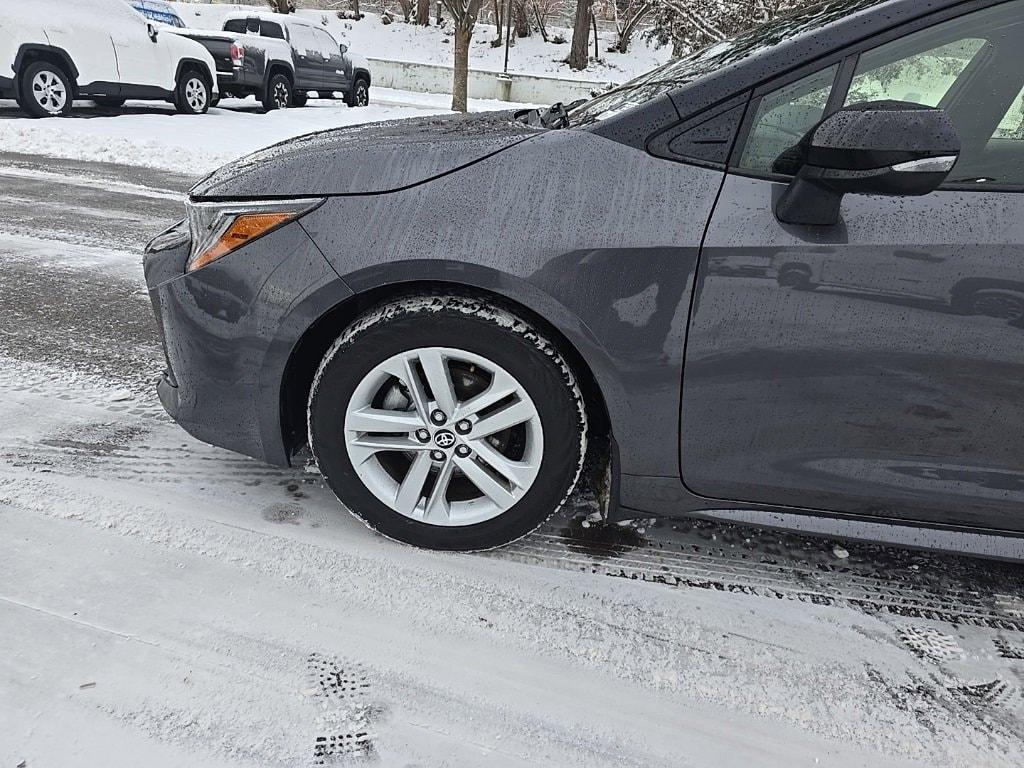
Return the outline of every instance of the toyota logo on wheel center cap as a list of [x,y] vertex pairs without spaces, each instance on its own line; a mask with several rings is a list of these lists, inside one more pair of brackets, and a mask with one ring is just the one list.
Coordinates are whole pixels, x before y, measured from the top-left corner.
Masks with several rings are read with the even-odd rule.
[[451,431],[443,430],[436,433],[434,437],[435,444],[442,449],[450,449],[456,444],[456,436]]

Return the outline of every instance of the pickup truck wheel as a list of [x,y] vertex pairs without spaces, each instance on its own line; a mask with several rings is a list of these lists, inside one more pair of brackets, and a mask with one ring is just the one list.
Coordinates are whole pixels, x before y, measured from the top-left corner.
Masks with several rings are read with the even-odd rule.
[[294,96],[291,83],[287,76],[279,73],[271,77],[266,90],[262,98],[262,103],[265,110],[270,111],[290,108],[294,103]]
[[30,116],[38,118],[69,115],[72,106],[73,94],[70,80],[61,67],[47,61],[38,61],[29,65],[22,76],[20,86],[22,107]]
[[369,82],[364,78],[361,77],[356,79],[352,87],[346,95],[346,102],[349,107],[366,107],[369,103]]
[[292,103],[294,107],[301,108],[306,106],[308,102],[308,94],[304,92],[295,92],[292,98]]
[[174,95],[174,103],[179,112],[193,115],[206,113],[210,107],[211,97],[211,90],[205,78],[196,70],[192,69],[183,72],[179,79]]

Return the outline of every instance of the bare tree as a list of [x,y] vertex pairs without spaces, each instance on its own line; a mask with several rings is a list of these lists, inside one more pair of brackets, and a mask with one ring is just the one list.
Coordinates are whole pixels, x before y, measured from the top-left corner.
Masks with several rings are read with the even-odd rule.
[[403,19],[407,24],[412,17],[415,9],[415,0],[397,0],[400,9],[403,15]]
[[655,0],[656,6],[652,13],[653,26],[648,35],[659,45],[669,44],[673,45],[673,57],[677,57],[730,37],[748,28],[767,21],[797,8],[812,4],[821,0]]
[[454,54],[454,73],[452,111],[467,112],[468,66],[469,50],[473,31],[480,8],[482,0],[442,0],[444,6],[452,18],[454,26],[455,49]]
[[532,0],[530,3],[533,15],[543,40],[548,43],[549,37],[546,25],[550,17],[559,18],[565,13],[565,4],[564,0]]
[[627,53],[633,35],[639,26],[655,9],[657,5],[657,0],[614,0],[611,5],[616,27],[616,38],[613,44],[608,48],[609,52]]
[[586,68],[588,63],[588,45],[589,41],[593,0],[577,0],[570,52],[567,61],[571,69],[579,71]]
[[280,13],[294,13],[296,9],[295,0],[266,0],[268,6],[274,11]]
[[529,0],[512,0],[512,18],[510,21],[513,25],[516,37],[521,38],[525,38],[530,36],[532,31],[529,19],[527,4]]
[[430,26],[430,0],[416,0],[416,24],[422,26]]

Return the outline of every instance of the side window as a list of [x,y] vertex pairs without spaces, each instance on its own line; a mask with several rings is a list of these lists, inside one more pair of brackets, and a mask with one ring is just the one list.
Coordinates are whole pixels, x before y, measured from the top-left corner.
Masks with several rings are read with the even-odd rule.
[[824,117],[827,105],[841,102],[847,106],[869,101],[892,100],[943,108],[958,131],[963,149],[946,186],[1003,189],[1024,187],[1024,0],[1011,0],[960,16],[860,53],[847,88],[843,99],[830,98],[830,84],[839,65],[782,87],[760,98],[738,165],[739,169],[757,174],[791,174],[795,169],[795,147],[802,137]]
[[339,44],[326,32],[319,30],[313,30],[314,36],[317,42],[317,49],[327,58],[339,55],[340,51]]
[[947,186],[978,188],[1024,187],[1024,142],[1022,93],[1024,89],[1024,0],[1015,0],[959,17],[862,53],[845,104],[884,99],[914,102],[945,109],[961,138],[961,156],[950,175]]
[[292,48],[301,53],[305,54],[318,52],[318,47],[311,28],[305,26],[300,24],[294,24],[290,26]]
[[974,38],[964,39],[919,52],[921,43],[915,40],[916,34],[866,53],[861,56],[845,102],[846,105],[868,101],[889,100],[906,101],[938,108],[951,88],[985,45],[985,40]]
[[783,87],[761,98],[739,164],[740,169],[757,173],[772,173],[776,162],[786,151],[796,146],[808,131],[821,121],[824,115],[839,67],[835,65]]
[[261,23],[261,36],[271,38],[284,40],[285,38],[284,31],[280,24],[264,20]]
[[246,19],[231,19],[224,23],[224,31],[230,32],[234,34],[246,34]]

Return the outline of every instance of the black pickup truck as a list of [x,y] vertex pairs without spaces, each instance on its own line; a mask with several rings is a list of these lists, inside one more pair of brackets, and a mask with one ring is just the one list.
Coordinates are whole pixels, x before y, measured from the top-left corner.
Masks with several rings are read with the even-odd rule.
[[245,98],[252,94],[269,110],[304,106],[311,91],[321,98],[333,98],[339,93],[350,107],[368,105],[371,76],[365,59],[349,52],[347,46],[339,42],[326,30],[302,19],[275,14],[256,14],[228,15],[220,32],[184,28],[173,31],[197,41],[207,48],[215,60],[221,97]]

